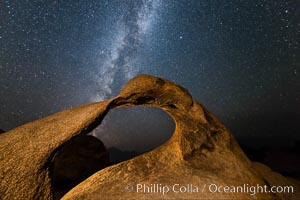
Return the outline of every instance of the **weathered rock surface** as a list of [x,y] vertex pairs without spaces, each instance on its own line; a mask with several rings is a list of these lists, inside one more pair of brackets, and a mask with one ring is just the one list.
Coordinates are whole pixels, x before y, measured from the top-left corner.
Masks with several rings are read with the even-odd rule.
[[69,190],[82,181],[87,178],[94,173],[108,166],[109,164],[109,155],[107,150],[102,142],[96,138],[92,136],[86,135],[80,135],[75,138],[65,143],[59,153],[55,156],[52,167],[52,173],[51,177],[52,181],[52,186],[54,195],[54,199],[59,199]]
[[[117,97],[101,102],[82,106],[60,112],[39,120],[26,124],[8,132],[0,135],[0,196],[5,199],[53,199],[50,177],[50,167],[54,156],[60,149],[61,145],[80,134],[85,134],[101,123],[102,119],[110,109],[138,105],[159,107],[172,117],[176,125],[176,129],[170,140],[156,149],[127,161],[106,168],[97,172],[68,192],[62,199],[210,199],[299,199],[299,182],[281,176],[262,164],[251,162],[245,155],[229,131],[210,113],[189,94],[187,90],[167,80],[146,75],[140,75],[128,82]],[[246,184],[250,186],[263,185],[269,186],[278,185],[292,185],[294,189],[294,194],[282,193],[260,193],[253,195],[245,193],[213,193],[208,190],[209,183],[224,186],[237,186]],[[151,193],[136,191],[136,184],[160,184],[171,188],[175,184],[185,185],[190,184],[199,188],[198,192],[193,192],[178,193],[171,191],[164,195],[156,191]]]

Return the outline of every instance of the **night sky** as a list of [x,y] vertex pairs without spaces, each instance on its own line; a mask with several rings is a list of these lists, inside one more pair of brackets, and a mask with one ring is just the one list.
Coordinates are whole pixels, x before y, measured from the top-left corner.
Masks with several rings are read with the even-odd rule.
[[[0,128],[8,130],[25,123],[74,106],[102,100],[115,96],[126,82],[137,74],[145,73],[166,78],[186,87],[194,97],[221,120],[234,134],[238,140],[255,146],[264,145],[290,145],[300,138],[299,124],[300,120],[300,2],[296,0],[253,0],[249,1],[233,0],[177,0],[135,0],[104,0],[76,1],[0,0]],[[141,108],[113,110],[94,134],[102,138],[107,146],[117,146],[123,149],[132,149],[143,150],[148,149],[166,140],[172,134],[174,124],[167,114],[159,109]]]

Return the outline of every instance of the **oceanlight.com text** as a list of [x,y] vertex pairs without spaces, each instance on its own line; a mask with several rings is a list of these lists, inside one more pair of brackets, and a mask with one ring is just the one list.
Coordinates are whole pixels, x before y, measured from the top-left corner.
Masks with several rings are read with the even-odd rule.
[[193,184],[182,184],[176,183],[172,185],[162,184],[158,183],[148,184],[137,183],[139,184],[128,185],[124,188],[128,192],[145,193],[143,194],[150,193],[155,193],[165,195],[169,193],[202,193],[206,192],[213,193],[244,193],[248,194],[252,196],[261,193],[294,193],[294,189],[293,186],[276,186],[258,185],[260,184],[253,185],[245,184],[237,186],[221,185],[216,184],[212,183],[212,184],[197,185]]

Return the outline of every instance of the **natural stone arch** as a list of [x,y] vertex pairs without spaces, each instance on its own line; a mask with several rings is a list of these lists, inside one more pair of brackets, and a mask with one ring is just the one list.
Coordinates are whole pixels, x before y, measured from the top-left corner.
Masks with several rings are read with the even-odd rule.
[[[79,134],[66,142],[60,146],[53,160],[50,169],[51,186],[54,199],[59,199],[71,189],[79,183],[97,171],[109,166],[115,164],[128,160],[151,150],[157,147],[166,142],[166,139],[161,141],[159,145],[158,144],[150,149],[146,149],[143,153],[137,151],[131,158],[127,158],[123,160],[110,160],[109,158],[111,155],[108,147],[104,140],[100,138],[95,137],[91,135]],[[168,120],[172,120],[173,130],[168,134],[167,141],[172,136],[169,134],[173,134],[175,128],[175,124],[170,116],[160,109],[156,108],[156,113],[158,109],[166,115],[162,118],[168,117]],[[114,108],[110,109],[108,113],[103,116],[103,119],[108,118],[111,111],[121,111],[124,107],[121,108]],[[133,109],[142,106],[129,106],[127,112]],[[143,109],[148,109],[148,111],[155,108],[147,106],[143,106],[142,105]],[[139,119],[140,121],[139,116],[135,116],[138,123]],[[116,123],[113,121],[109,122],[107,120],[106,123]],[[123,129],[121,126],[122,133],[125,133]],[[97,128],[98,128],[103,124],[101,123]],[[123,119],[118,116],[119,120]],[[127,126],[131,124],[126,124]]]
[[[1,168],[0,175],[0,196],[5,199],[35,199],[39,198],[48,199],[52,198],[50,183],[49,167],[55,154],[65,142],[80,134],[86,134],[99,125],[107,112],[113,108],[140,105],[159,107],[169,114],[173,119],[176,125],[175,132],[169,141],[156,149],[135,158],[107,168],[96,173],[78,185],[65,195],[62,199],[91,199],[103,196],[113,199],[161,198],[161,194],[140,194],[132,192],[125,193],[124,189],[128,184],[161,182],[169,185],[176,183],[180,180],[182,184],[192,183],[200,185],[212,183],[226,185],[241,185],[245,183],[252,185],[258,184],[262,185],[270,183],[279,185],[283,183],[293,185],[289,180],[260,166],[256,167],[244,154],[230,132],[210,113],[189,94],[187,90],[167,80],[147,75],[140,75],[128,82],[117,97],[102,102],[94,103],[66,110],[27,124],[0,135],[0,164]],[[253,199],[248,194],[212,193],[206,192],[197,194],[189,193],[182,194],[170,193],[168,198],[184,199],[191,198],[212,198],[216,199],[233,198]],[[298,193],[293,196],[286,196],[286,194],[278,194],[274,195],[268,194],[257,194],[257,198],[271,199],[278,198],[297,198]]]

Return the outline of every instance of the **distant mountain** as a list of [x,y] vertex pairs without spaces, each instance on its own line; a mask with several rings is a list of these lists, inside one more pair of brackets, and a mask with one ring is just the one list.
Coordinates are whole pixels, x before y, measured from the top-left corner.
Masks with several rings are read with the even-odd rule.
[[141,153],[134,151],[123,151],[115,147],[110,147],[109,149],[108,147],[109,157],[110,162],[114,162],[113,163],[117,162],[121,162],[127,160],[128,160],[137,156],[141,154]]

